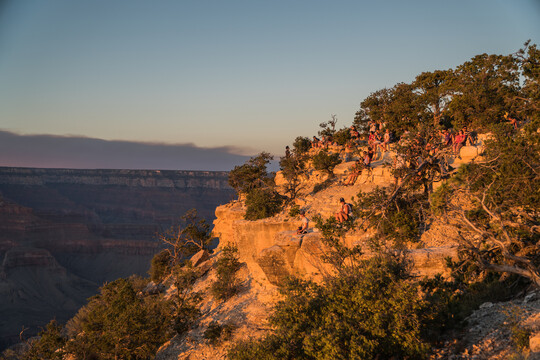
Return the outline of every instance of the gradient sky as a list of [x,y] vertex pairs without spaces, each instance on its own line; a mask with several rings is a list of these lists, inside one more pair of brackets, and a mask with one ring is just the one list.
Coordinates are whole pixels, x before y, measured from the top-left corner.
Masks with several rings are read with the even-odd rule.
[[[509,54],[516,52],[528,38],[538,45],[540,38],[540,0],[369,1],[267,0],[192,1],[104,0],[81,1],[65,0],[0,0],[0,130],[17,134],[27,141],[29,135],[56,135],[150,143],[183,144],[251,155],[264,150],[278,154],[298,136],[315,136],[319,124],[336,113],[339,127],[350,125],[361,101],[372,92],[402,82],[411,82],[420,72],[453,68],[481,53]],[[18,153],[7,154],[17,164]]]

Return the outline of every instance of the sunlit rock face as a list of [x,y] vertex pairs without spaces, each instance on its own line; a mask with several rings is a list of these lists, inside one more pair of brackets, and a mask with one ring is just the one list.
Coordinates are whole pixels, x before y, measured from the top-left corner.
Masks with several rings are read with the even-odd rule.
[[[0,273],[0,304],[7,305],[1,307],[0,348],[18,339],[22,324],[30,328],[28,335],[34,334],[52,318],[67,319],[94,294],[102,283],[135,274],[146,275],[151,259],[161,246],[156,234],[174,225],[187,210],[195,208],[202,217],[212,222],[215,207],[233,200],[234,192],[227,184],[227,172],[168,171],[37,169],[0,167],[0,263],[3,267]],[[18,298],[12,294],[20,294],[25,300]]]

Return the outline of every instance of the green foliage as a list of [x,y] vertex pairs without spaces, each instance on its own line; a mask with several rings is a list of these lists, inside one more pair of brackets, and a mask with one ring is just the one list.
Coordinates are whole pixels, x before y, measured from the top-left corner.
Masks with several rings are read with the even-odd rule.
[[162,250],[152,258],[149,273],[151,280],[157,283],[161,282],[163,280],[164,276],[170,273],[170,269],[171,257],[170,252],[166,250]]
[[230,186],[234,188],[239,194],[245,194],[254,189],[269,186],[273,183],[273,178],[267,173],[267,166],[273,158],[269,153],[263,152],[257,156],[252,158],[247,162],[241,166],[237,166],[229,172],[229,176],[228,181]]
[[295,139],[295,140],[293,144],[293,150],[295,154],[296,155],[301,156],[307,153],[311,148],[311,142],[309,138],[300,136]]
[[313,220],[317,229],[321,232],[322,236],[321,242],[329,249],[322,255],[323,261],[332,265],[336,272],[345,271],[349,271],[349,267],[354,266],[358,262],[359,258],[362,254],[360,246],[349,247],[344,244],[342,239],[346,232],[354,228],[354,221],[347,221],[339,224],[333,215],[329,219],[325,220],[320,216],[314,216]]
[[404,192],[396,194],[392,201],[388,202],[390,194],[387,188],[377,188],[369,193],[359,193],[356,201],[353,207],[353,212],[357,218],[364,219],[366,226],[376,229],[375,235],[371,239],[371,245],[377,248],[389,243],[393,248],[404,248],[409,243],[418,242],[422,233],[426,229],[428,220],[426,216],[426,212],[429,208],[429,203],[424,195],[413,192]]
[[424,358],[429,348],[421,337],[422,314],[426,306],[425,302],[420,299],[416,288],[407,279],[406,265],[395,258],[387,257],[379,257],[363,262],[361,266],[353,268],[348,272],[327,279],[323,284],[293,278],[280,290],[284,297],[276,306],[271,322],[275,329],[273,333],[261,341],[240,344],[229,352],[229,358],[234,359],[260,358],[267,359],[366,359],[399,357]]
[[63,359],[65,352],[63,348],[68,338],[63,333],[63,327],[53,320],[47,324],[46,328],[38,334],[38,339],[33,339],[29,341],[29,349],[21,356],[20,360],[41,360],[45,359],[52,360],[59,360]]
[[283,208],[284,198],[272,188],[261,188],[259,189],[254,189],[249,192],[246,197],[246,213],[244,217],[247,220],[256,220],[270,217],[280,212]]
[[333,177],[334,175],[333,171],[336,165],[338,165],[341,161],[338,154],[334,153],[329,153],[325,150],[318,152],[318,153],[312,157],[313,167],[317,170],[326,172],[330,176],[328,177]]
[[[488,270],[506,273],[514,273],[527,278],[540,285],[540,250],[537,245],[540,235],[535,229],[539,226],[537,209],[540,208],[540,176],[537,170],[540,166],[540,135],[535,132],[514,132],[508,124],[499,124],[493,128],[492,140],[486,141],[486,148],[484,152],[485,161],[481,163],[473,163],[461,167],[456,175],[448,181],[447,185],[437,191],[433,198],[432,205],[435,212],[443,213],[457,221],[464,239],[476,239],[472,241],[462,241],[460,248],[461,260],[475,265],[467,268],[475,269],[476,275]],[[451,194],[460,194],[459,199]]]
[[202,300],[202,295],[198,292],[193,291],[193,286],[195,282],[199,277],[199,273],[189,265],[183,267],[177,266],[173,272],[175,283],[176,291],[172,299],[173,315],[172,313],[173,323],[172,327],[177,334],[181,335],[188,331],[195,322],[200,317],[200,311],[197,304]]
[[454,74],[451,86],[453,91],[452,100],[449,105],[449,111],[453,118],[455,126],[469,125],[476,129],[488,129],[490,125],[500,122],[503,117],[505,111],[515,112],[515,97],[518,96],[520,87],[518,62],[514,57],[510,56],[481,54],[476,56],[469,61],[457,67]]
[[67,326],[71,339],[66,346],[66,351],[81,359],[93,357],[101,359],[146,359],[154,355],[158,347],[170,337],[169,327],[170,313],[169,307],[166,302],[158,301],[153,297],[139,298],[131,282],[125,279],[119,279],[103,286],[99,294],[91,298],[88,304],[80,310]]
[[350,129],[346,127],[343,128],[335,132],[333,136],[333,141],[337,143],[338,145],[343,146],[344,146],[351,140]]
[[203,335],[205,339],[209,341],[213,345],[217,345],[222,341],[226,341],[230,339],[235,328],[235,326],[231,324],[220,324],[216,321],[211,321]]
[[510,329],[511,335],[511,339],[513,344],[517,349],[522,350],[529,348],[529,339],[532,332],[531,329],[521,324],[523,317],[522,310],[516,306],[512,306],[505,310],[506,317],[507,315],[506,326]]
[[233,246],[224,246],[216,263],[217,280],[211,285],[211,292],[216,299],[225,300],[235,295],[240,289],[240,284],[236,274],[242,264],[239,262],[238,249]]
[[288,216],[289,215],[291,217],[295,217],[299,215],[300,213],[300,206],[296,204],[290,208]]

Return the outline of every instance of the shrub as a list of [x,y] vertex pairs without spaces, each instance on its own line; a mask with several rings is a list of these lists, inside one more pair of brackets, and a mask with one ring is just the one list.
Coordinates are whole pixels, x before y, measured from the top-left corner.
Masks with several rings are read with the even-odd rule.
[[244,217],[247,220],[256,220],[270,217],[278,213],[282,210],[284,199],[281,195],[274,190],[269,188],[261,189],[254,189],[247,194],[246,201],[246,213]]
[[311,148],[311,141],[306,137],[297,137],[294,142],[293,145],[295,155],[300,156],[308,152]]
[[241,264],[238,257],[238,249],[233,246],[225,246],[222,250],[216,264],[217,279],[211,286],[211,292],[216,299],[225,300],[235,295],[239,291],[240,287],[236,274],[239,269]]
[[339,158],[339,154],[334,153],[330,154],[324,150],[318,153],[312,157],[313,166],[317,170],[326,172],[332,178],[334,175],[333,171],[336,165],[338,165],[341,161]]
[[333,135],[333,139],[338,145],[345,146],[351,138],[350,131],[350,129],[345,127],[339,130]]
[[408,358],[420,359],[426,357],[429,347],[421,337],[422,314],[427,306],[420,298],[416,287],[408,281],[408,274],[403,264],[393,258],[385,257],[378,257],[364,262],[361,266],[326,279],[322,284],[298,279],[291,279],[281,290],[284,297],[276,306],[271,322],[275,329],[273,333],[262,340],[245,343],[241,343],[230,351],[229,356],[233,359],[259,358],[268,359],[342,359]]
[[77,314],[67,325],[71,339],[66,346],[67,353],[73,354],[76,358],[122,359],[142,359],[152,357],[160,345],[164,343],[170,336],[170,327],[164,324],[170,323],[170,307],[166,302],[160,301],[155,297],[138,298],[134,287],[128,279],[119,279],[103,286],[99,294],[91,298],[88,304],[80,310]]
[[296,204],[294,205],[293,205],[289,211],[289,214],[287,214],[291,217],[295,217],[299,215],[300,213],[300,206]]
[[29,340],[29,349],[22,355],[21,360],[40,360],[44,359],[55,360],[62,360],[66,352],[62,349],[66,343],[67,339],[62,333],[64,328],[54,320],[51,320],[47,325],[45,329],[38,334],[39,338],[36,340]]
[[236,326],[229,324],[220,325],[218,321],[212,321],[208,326],[207,330],[203,334],[205,339],[209,341],[212,345],[216,345],[220,342],[229,340]]
[[181,267],[177,266],[173,272],[175,280],[176,292],[172,298],[173,316],[173,328],[176,333],[181,335],[188,331],[198,318],[200,315],[198,304],[202,298],[201,293],[193,291],[193,285],[200,275],[189,263],[188,266]]
[[166,274],[170,273],[170,267],[171,257],[169,251],[165,250],[162,250],[152,258],[149,273],[151,280],[157,283],[161,282]]

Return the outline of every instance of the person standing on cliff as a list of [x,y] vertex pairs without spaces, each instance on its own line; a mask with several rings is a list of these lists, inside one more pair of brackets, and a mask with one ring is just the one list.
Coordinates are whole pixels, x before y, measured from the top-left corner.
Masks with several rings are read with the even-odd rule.
[[309,224],[309,220],[305,215],[305,211],[303,210],[299,212],[301,219],[302,223],[300,227],[298,227],[297,232],[297,234],[306,234]]

